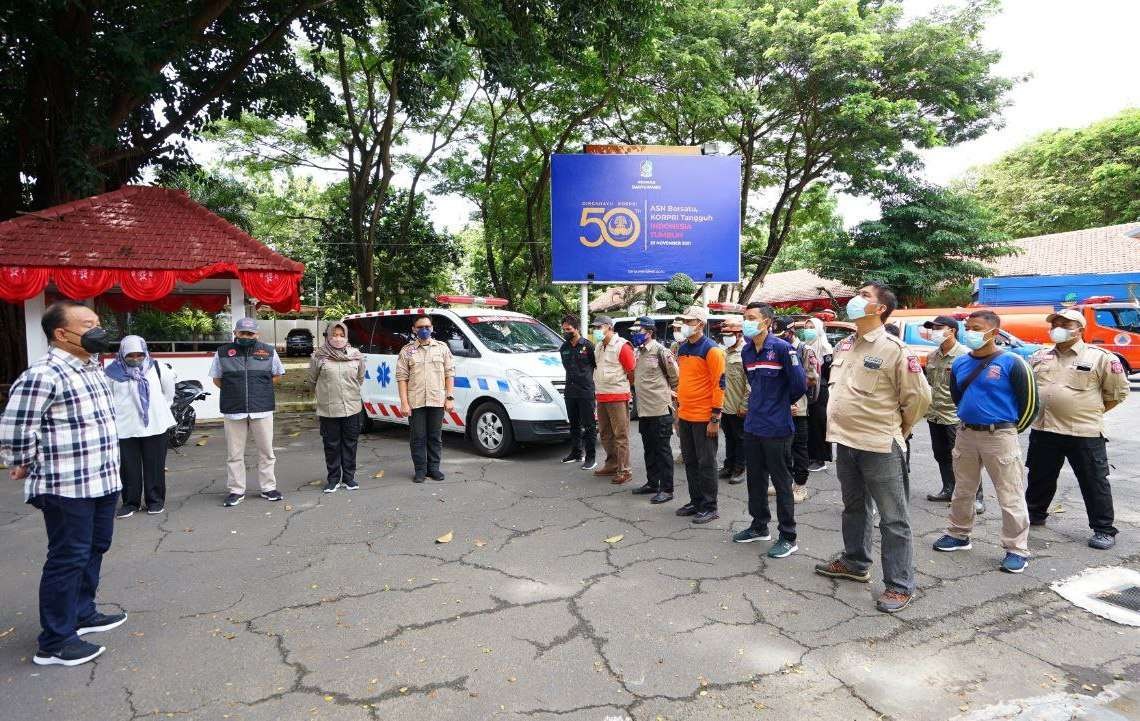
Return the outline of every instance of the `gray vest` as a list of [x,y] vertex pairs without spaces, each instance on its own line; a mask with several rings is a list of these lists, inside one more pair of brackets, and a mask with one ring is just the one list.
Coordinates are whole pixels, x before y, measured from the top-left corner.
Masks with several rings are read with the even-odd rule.
[[274,348],[264,343],[258,342],[246,350],[233,342],[222,346],[216,351],[222,375],[219,408],[223,414],[271,412],[275,407],[273,376],[273,366]]

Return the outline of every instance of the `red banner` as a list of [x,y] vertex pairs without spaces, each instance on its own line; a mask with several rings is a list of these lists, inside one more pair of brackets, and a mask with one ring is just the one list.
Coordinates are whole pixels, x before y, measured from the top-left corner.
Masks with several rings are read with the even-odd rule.
[[51,268],[10,266],[8,267],[0,267],[0,300],[12,303],[20,303],[36,296],[41,292],[50,280]]
[[172,271],[138,269],[140,270],[121,270],[117,272],[118,283],[125,295],[138,301],[154,301],[169,295],[176,285],[176,274]]
[[116,272],[112,269],[92,268],[55,268],[52,274],[54,282],[61,292],[68,297],[77,300],[84,300],[101,294],[111,287],[115,281]]

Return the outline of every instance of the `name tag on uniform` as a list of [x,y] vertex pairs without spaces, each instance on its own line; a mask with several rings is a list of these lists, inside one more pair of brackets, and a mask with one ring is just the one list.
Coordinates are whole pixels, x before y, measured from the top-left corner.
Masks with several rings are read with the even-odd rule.
[[883,363],[883,359],[871,356],[867,356],[863,358],[863,363],[866,368],[877,370],[881,369]]
[[1081,371],[1088,372],[1092,370],[1091,365],[1076,364],[1075,367],[1076,370]]

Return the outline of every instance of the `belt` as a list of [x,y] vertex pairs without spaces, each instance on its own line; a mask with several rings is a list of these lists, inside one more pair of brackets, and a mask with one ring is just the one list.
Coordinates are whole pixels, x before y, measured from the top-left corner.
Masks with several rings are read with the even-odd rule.
[[997,430],[1016,428],[1016,423],[1003,422],[1002,423],[988,424],[980,424],[962,423],[962,427],[970,430],[979,431],[988,431],[992,433]]

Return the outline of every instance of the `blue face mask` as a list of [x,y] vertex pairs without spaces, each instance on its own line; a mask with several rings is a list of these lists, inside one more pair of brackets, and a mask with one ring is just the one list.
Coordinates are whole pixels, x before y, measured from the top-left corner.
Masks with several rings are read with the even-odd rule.
[[591,333],[592,338],[595,343],[600,343],[604,341],[604,331],[599,328],[597,329],[593,329]]
[[643,332],[639,332],[632,334],[631,339],[632,344],[636,347],[640,348],[646,343],[647,339],[647,334]]
[[812,342],[816,339],[817,335],[815,329],[804,329],[802,332],[802,340],[805,342]]
[[986,332],[969,330],[966,330],[964,335],[963,344],[971,350],[977,350],[986,345],[987,339],[985,338]]
[[431,338],[432,334],[432,328],[428,327],[422,327],[416,329],[416,333],[417,337],[421,340],[427,340]]
[[869,304],[868,300],[860,296],[855,296],[849,300],[846,306],[846,313],[850,321],[853,321],[867,316],[866,309]]
[[759,334],[760,332],[760,325],[759,321],[751,320],[744,320],[742,327],[742,332],[744,337],[750,339]]

